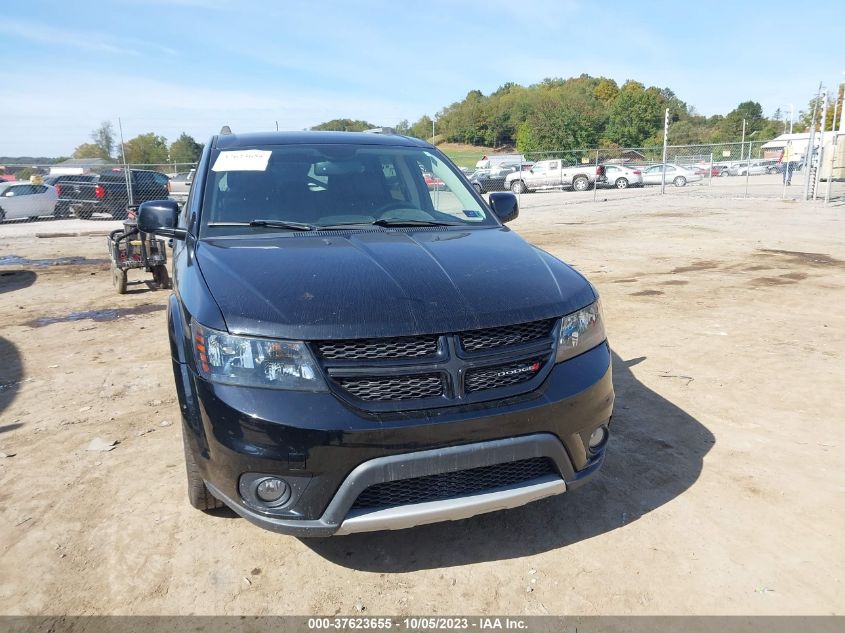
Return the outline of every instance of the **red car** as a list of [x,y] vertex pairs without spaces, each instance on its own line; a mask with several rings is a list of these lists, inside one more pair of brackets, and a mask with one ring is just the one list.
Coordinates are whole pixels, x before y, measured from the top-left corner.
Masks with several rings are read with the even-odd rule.
[[429,173],[425,172],[424,175],[424,179],[428,189],[431,190],[441,190],[445,189],[445,185],[443,181]]

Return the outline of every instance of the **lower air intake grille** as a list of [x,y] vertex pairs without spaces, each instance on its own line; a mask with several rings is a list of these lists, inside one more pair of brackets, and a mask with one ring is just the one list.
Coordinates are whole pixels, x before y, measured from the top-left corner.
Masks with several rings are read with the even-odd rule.
[[534,458],[458,471],[376,484],[363,491],[352,506],[352,510],[361,509],[386,508],[446,499],[480,493],[502,487],[529,481],[545,475],[559,473],[551,459],[544,457]]
[[352,395],[360,400],[373,401],[409,400],[443,396],[443,382],[439,374],[426,374],[422,375],[388,377],[338,378],[337,383]]

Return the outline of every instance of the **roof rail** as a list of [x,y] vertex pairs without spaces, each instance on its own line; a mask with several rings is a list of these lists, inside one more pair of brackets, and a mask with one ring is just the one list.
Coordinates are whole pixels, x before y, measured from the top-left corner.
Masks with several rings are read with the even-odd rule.
[[396,132],[394,128],[390,127],[377,127],[375,128],[368,129],[364,131],[365,133],[386,134],[394,135]]

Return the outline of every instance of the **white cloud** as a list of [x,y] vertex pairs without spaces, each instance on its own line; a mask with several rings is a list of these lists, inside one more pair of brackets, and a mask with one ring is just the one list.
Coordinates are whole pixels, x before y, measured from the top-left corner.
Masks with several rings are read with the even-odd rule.
[[140,133],[154,132],[173,140],[184,130],[202,142],[226,123],[236,131],[257,131],[274,129],[277,120],[281,129],[300,129],[336,117],[362,118],[388,126],[416,114],[418,104],[374,98],[351,98],[335,92],[318,90],[302,91],[275,89],[260,92],[244,90],[208,88],[113,73],[97,73],[95,81],[81,83],[63,73],[44,80],[43,72],[20,72],[0,71],[0,121],[15,121],[0,138],[0,155],[68,155],[78,145],[88,141],[90,132],[102,121],[109,120],[116,124],[121,117],[126,140]]

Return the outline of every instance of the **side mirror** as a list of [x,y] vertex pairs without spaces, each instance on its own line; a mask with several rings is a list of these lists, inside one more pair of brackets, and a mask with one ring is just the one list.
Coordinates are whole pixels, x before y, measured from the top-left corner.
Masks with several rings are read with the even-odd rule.
[[497,217],[503,224],[511,221],[517,218],[519,214],[518,202],[516,197],[513,193],[507,192],[495,192],[490,194],[489,199],[489,203],[491,208]]
[[185,239],[188,231],[176,227],[178,221],[179,209],[178,202],[171,200],[158,200],[146,202],[140,205],[138,212],[138,227],[141,232],[180,239]]

